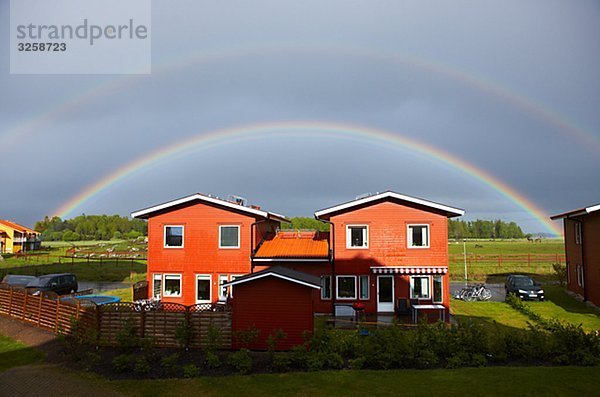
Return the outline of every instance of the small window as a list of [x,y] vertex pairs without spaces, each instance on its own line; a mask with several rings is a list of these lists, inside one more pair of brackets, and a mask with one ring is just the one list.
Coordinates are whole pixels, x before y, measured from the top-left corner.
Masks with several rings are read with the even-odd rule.
[[196,295],[197,293],[196,302],[199,303],[211,303],[211,275],[196,275]]
[[443,299],[442,276],[433,276],[433,302],[436,303],[442,303]]
[[331,299],[331,276],[325,275],[321,277],[321,299],[323,300],[327,300]]
[[164,297],[181,297],[181,275],[164,275]]
[[219,275],[219,299],[222,300],[226,300],[228,295],[228,287],[223,287],[223,283],[224,284],[228,282],[228,276],[226,275]]
[[337,299],[356,299],[356,294],[357,290],[356,285],[356,276],[337,276],[336,280],[337,288]]
[[220,233],[219,240],[219,248],[240,248],[239,240],[240,228],[239,226],[219,226]]
[[348,225],[347,228],[347,248],[368,248],[368,226],[364,225]]
[[428,248],[430,244],[429,243],[429,225],[408,225],[408,236],[407,240],[409,248]]
[[153,277],[153,298],[157,299],[161,299],[162,283],[162,274],[154,274]]
[[584,287],[584,273],[583,268],[581,265],[577,265],[576,267],[577,277],[577,282],[579,287]]
[[[232,275],[231,277],[231,281],[234,281],[239,278],[243,276],[244,275]],[[233,297],[234,293],[234,286],[231,286],[229,291],[230,297]]]
[[164,247],[168,248],[177,247],[183,247],[184,226],[165,226],[164,237]]
[[574,226],[575,234],[575,244],[581,245],[582,243],[581,222],[575,222]]
[[411,276],[410,283],[411,295],[411,299],[430,299],[430,287],[429,276]]
[[362,300],[368,300],[369,298],[369,276],[365,275],[361,276],[359,276],[359,280],[360,292],[359,298]]

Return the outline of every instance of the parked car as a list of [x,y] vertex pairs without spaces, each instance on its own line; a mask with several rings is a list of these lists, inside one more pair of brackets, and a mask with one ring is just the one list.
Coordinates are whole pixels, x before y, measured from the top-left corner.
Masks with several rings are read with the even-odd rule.
[[31,281],[36,279],[36,277],[35,276],[23,275],[7,275],[3,278],[2,282],[15,287],[24,287]]
[[543,301],[545,298],[544,291],[540,284],[535,282],[534,280],[527,276],[521,275],[508,275],[505,285],[506,294],[513,293],[520,298],[526,300],[538,300]]
[[59,295],[71,294],[77,292],[78,288],[77,277],[71,273],[64,273],[62,274],[52,274],[40,276],[28,283],[26,287],[28,291],[34,294],[38,294],[41,292],[51,291],[56,293]]

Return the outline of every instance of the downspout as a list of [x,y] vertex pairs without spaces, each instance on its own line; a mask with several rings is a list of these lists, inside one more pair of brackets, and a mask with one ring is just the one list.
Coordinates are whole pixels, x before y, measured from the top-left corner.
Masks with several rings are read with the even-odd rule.
[[321,219],[315,216],[316,220],[326,223],[330,225],[330,229],[331,243],[329,253],[329,258],[331,265],[331,289],[332,315],[335,319],[336,288],[335,267],[335,224],[327,220]]

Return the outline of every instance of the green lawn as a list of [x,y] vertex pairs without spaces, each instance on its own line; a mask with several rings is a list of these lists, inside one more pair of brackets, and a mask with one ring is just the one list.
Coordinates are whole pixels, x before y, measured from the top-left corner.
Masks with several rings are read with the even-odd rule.
[[566,293],[563,288],[557,286],[545,285],[544,288],[546,295],[546,301],[542,302],[527,302],[526,304],[536,313],[547,319],[556,319],[577,325],[582,324],[583,328],[589,331],[594,330],[600,330],[600,312],[573,298]]
[[122,302],[132,302],[133,300],[133,292],[131,287],[128,288],[118,289],[104,292],[103,294],[108,295],[120,297]]
[[33,348],[27,346],[10,338],[0,334],[0,372],[13,367],[31,364],[41,361],[43,354]]
[[114,381],[108,385],[127,396],[183,396],[187,395],[248,397],[269,395],[304,396],[383,396],[393,396],[404,395],[429,397],[436,396],[496,396],[519,395],[552,396],[596,396],[600,385],[600,367],[489,367],[487,368],[467,368],[452,370],[401,370],[379,371],[327,371],[319,372],[219,377],[178,380]]
[[[467,240],[466,247],[467,254],[477,254],[481,255],[500,254],[564,254],[564,241],[561,239],[543,239],[541,243],[530,243],[525,239],[520,240]],[[463,243],[450,241],[449,244],[449,254],[454,254],[463,255]]]
[[472,321],[488,328],[496,327],[496,325],[501,326],[523,329],[527,328],[528,317],[518,312],[503,302],[491,302],[493,301],[481,302],[477,301],[473,302],[467,302],[460,300],[453,299],[451,302],[451,311],[456,319],[462,321]]

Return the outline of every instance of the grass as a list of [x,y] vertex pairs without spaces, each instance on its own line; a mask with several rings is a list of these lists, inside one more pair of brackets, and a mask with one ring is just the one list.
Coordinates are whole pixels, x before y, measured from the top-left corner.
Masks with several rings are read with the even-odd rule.
[[546,296],[546,301],[542,302],[528,302],[526,303],[534,312],[547,319],[556,319],[577,325],[581,324],[583,328],[589,331],[596,330],[600,330],[600,317],[599,312],[583,303],[576,300],[567,294],[563,288],[557,286],[545,285],[544,288]]
[[42,353],[35,349],[27,346],[6,336],[0,334],[0,372],[10,368],[40,362],[43,357]]
[[127,288],[125,288],[112,290],[104,292],[102,293],[105,295],[115,296],[120,298],[122,302],[132,302],[133,300],[133,292],[131,287]]
[[[543,239],[541,243],[531,243],[524,239],[517,240],[467,240],[466,247],[467,254],[491,255],[502,254],[564,254],[564,241],[561,239]],[[450,255],[463,255],[463,246],[462,242],[454,242],[450,241],[448,246]]]
[[509,327],[523,329],[527,328],[528,317],[518,312],[503,302],[491,302],[493,301],[481,302],[477,301],[473,302],[467,302],[460,300],[453,299],[451,303],[451,310],[455,318],[460,321],[472,321],[487,328],[493,328],[497,326]]
[[428,397],[440,395],[449,396],[463,396],[468,395],[483,396],[528,395],[595,396],[600,385],[600,367],[489,367],[487,368],[472,368],[432,370],[349,371],[326,371],[320,372],[235,376],[176,380],[112,381],[108,385],[127,396],[165,396],[188,395],[217,396],[237,396],[242,395],[246,397],[270,395],[311,396],[334,396],[338,395],[363,397],[364,395],[387,396],[407,395]]

